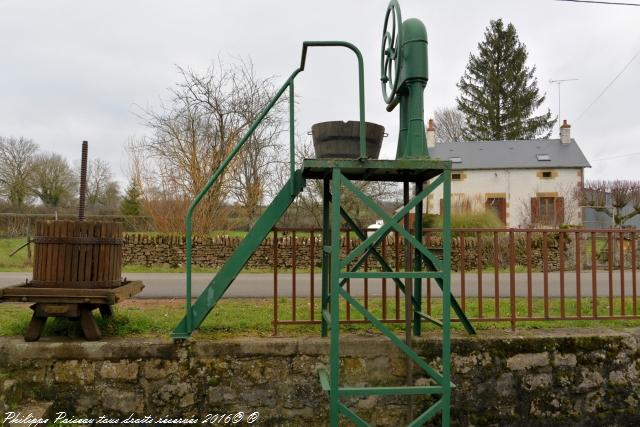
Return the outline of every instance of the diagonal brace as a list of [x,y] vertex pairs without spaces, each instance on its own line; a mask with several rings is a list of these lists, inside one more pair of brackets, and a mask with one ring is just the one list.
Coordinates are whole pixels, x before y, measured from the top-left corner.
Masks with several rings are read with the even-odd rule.
[[[476,333],[475,329],[458,302],[454,296],[450,293],[450,299],[451,305],[464,327],[467,332],[471,335],[475,335]],[[436,282],[442,291],[444,287],[444,284],[442,278],[435,278]],[[432,269],[435,267],[427,257],[422,257],[427,265],[427,267]]]
[[[377,259],[384,271],[392,272],[394,271],[378,251],[375,246],[379,243],[378,239],[370,248],[356,265],[359,267],[364,261],[369,254],[371,254]],[[346,211],[341,206],[341,215],[348,225],[355,233],[359,237],[361,241],[365,241],[367,237],[363,231],[359,228],[355,222]],[[404,283],[398,278],[391,278],[404,294],[405,290]],[[413,304],[417,306],[417,300],[412,295]],[[341,287],[346,281],[346,279],[341,282]],[[356,271],[353,268],[349,271]]]
[[[341,215],[358,236],[363,241],[352,253],[362,246],[368,241],[374,240],[366,250],[365,254],[356,265],[358,268],[370,252],[379,260],[386,271],[393,271],[383,258],[377,251],[374,246],[390,231],[390,225],[385,232],[381,232],[384,226],[371,236],[368,239],[343,208],[341,208]],[[453,294],[450,294],[450,300],[452,307],[466,330],[470,334],[475,335],[476,331]],[[428,186],[411,201],[417,203],[425,197],[424,193],[428,193],[432,192],[434,188],[442,183],[435,180],[432,184]],[[420,250],[420,254],[423,258],[427,267],[433,270],[438,270],[438,266],[433,261],[427,254]],[[383,210],[381,216],[394,221],[398,216],[398,221],[404,216],[403,209],[391,219]],[[350,181],[344,178],[345,185],[353,191],[359,197],[357,190]],[[404,294],[404,284],[397,278],[394,280]],[[441,278],[435,278],[436,281],[441,290],[443,289],[443,282]],[[417,305],[416,299],[412,296],[412,304]],[[372,208],[377,211],[378,206],[372,203]],[[381,235],[377,239],[373,239],[379,231]],[[346,282],[346,278],[341,282],[341,286]],[[406,232],[404,228],[400,226],[401,229]],[[410,205],[409,203],[405,208]],[[409,210],[414,207],[413,205]]]
[[339,295],[349,302],[353,307],[388,338],[403,352],[415,363],[429,375],[439,385],[444,385],[444,379],[442,375],[429,365],[410,347],[373,315],[369,311],[341,287],[339,290]]
[[437,178],[392,217],[358,189],[352,182],[341,174],[341,180],[344,185],[348,189],[360,199],[381,218],[385,221],[384,225],[370,236],[350,253],[342,262],[342,266],[347,265],[374,243],[380,240],[381,236],[386,235],[392,228],[399,232],[410,243],[424,255],[428,257],[437,270],[441,270],[441,262],[421,243],[404,228],[398,222],[405,216],[430,193],[443,182],[443,174]]

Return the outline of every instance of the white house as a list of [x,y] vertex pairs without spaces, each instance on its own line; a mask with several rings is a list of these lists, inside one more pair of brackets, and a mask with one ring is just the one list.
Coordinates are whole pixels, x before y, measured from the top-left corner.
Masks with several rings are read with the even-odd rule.
[[[427,131],[427,144],[430,157],[438,159],[452,161],[452,212],[468,210],[493,209],[507,227],[538,225],[580,224],[582,220],[576,191],[584,185],[584,169],[590,165],[575,140],[570,137],[570,127],[565,120],[562,126],[560,139],[457,142],[449,143],[436,143],[436,129],[431,119]],[[429,196],[426,209],[427,213],[438,214],[441,209],[442,187]]]

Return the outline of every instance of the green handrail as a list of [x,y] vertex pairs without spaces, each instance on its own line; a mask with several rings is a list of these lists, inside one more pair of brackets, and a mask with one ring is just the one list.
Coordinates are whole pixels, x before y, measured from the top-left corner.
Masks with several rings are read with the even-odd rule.
[[[289,159],[290,163],[290,173],[292,179],[295,172],[295,142],[294,125],[295,121],[294,112],[294,79],[305,68],[307,47],[345,47],[351,50],[356,54],[358,62],[360,125],[360,156],[359,160],[364,161],[366,157],[364,90],[364,76],[362,55],[357,47],[351,43],[340,41],[304,41],[303,46],[300,67],[294,71],[284,84],[260,113],[249,129],[211,176],[203,188],[196,196],[190,205],[185,218],[186,246],[186,324],[188,332],[193,330],[192,294],[192,221],[194,211],[205,195],[219,178],[242,147],[255,131],[262,121],[288,88],[289,89],[290,153]],[[293,178],[292,181],[291,194],[294,194]]]
[[361,53],[357,47],[350,43],[342,41],[304,41],[301,59],[300,71],[304,70],[306,59],[306,52],[308,47],[345,47],[354,52],[358,60],[359,80],[359,148],[360,150],[359,161],[366,161],[366,141],[365,108],[364,104],[365,100],[364,95],[364,72],[363,59]]

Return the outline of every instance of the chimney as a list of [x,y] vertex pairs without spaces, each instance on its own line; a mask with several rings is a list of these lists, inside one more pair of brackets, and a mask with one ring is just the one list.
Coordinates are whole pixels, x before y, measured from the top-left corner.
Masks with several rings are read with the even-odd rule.
[[566,118],[560,128],[560,137],[562,144],[567,144],[571,143],[570,129],[571,127],[567,122]]
[[427,130],[427,148],[431,148],[435,147],[436,141],[436,128],[433,119],[429,119]]

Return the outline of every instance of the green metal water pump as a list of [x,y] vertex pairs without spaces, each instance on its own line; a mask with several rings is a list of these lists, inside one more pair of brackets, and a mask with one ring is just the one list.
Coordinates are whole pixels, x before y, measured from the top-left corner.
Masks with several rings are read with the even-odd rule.
[[[328,393],[330,426],[337,427],[345,418],[358,426],[368,426],[367,422],[345,404],[344,399],[362,396],[408,396],[407,426],[420,426],[439,414],[442,427],[450,424],[451,393],[454,386],[451,380],[451,309],[469,334],[476,332],[451,292],[451,162],[429,158],[424,125],[424,91],[428,80],[427,33],[424,24],[418,19],[403,20],[397,0],[391,0],[385,14],[380,63],[382,91],[389,112],[399,105],[400,125],[396,160],[376,160],[368,158],[365,139],[364,76],[362,54],[353,44],[342,41],[304,41],[301,62],[242,138],[214,173],[190,206],[186,219],[186,314],[171,336],[176,340],[188,339],[219,301],[250,258],[310,179],[322,180],[323,190],[321,334],[329,337],[329,364],[318,371],[321,387]],[[289,97],[289,156],[290,178],[234,252],[195,302],[191,302],[192,218],[194,210],[268,113],[287,90]],[[310,47],[338,47],[350,49],[358,59],[359,117],[359,156],[353,159],[324,158],[303,160],[302,167],[295,169],[294,80],[304,70],[307,52]],[[354,387],[342,385],[340,378],[340,308],[342,299],[395,345],[407,358],[407,380],[404,386],[378,387]],[[402,339],[344,288],[350,279],[387,279],[405,295],[406,337]],[[353,181],[390,181],[404,184],[404,206],[391,215],[357,186]],[[423,201],[438,188],[442,187],[442,227],[440,248],[426,247],[422,229]],[[441,370],[437,369],[422,359],[412,347],[412,335],[420,336],[423,321],[435,324],[442,329]],[[348,191],[383,220],[383,226],[369,233],[358,226],[342,203],[343,197]],[[393,269],[380,253],[380,245],[392,231],[402,238],[406,249],[404,270]],[[438,320],[422,310],[422,280],[433,280],[442,291],[442,318]],[[361,241],[345,255],[341,254],[341,231],[346,225]],[[432,396],[431,404],[421,409],[417,417],[412,416],[414,395]],[[414,363],[430,381],[430,385],[416,385],[412,375]],[[370,257],[377,259],[382,271],[361,270]],[[413,225],[408,219],[413,212]],[[409,194],[413,183],[414,195]]]
[[387,104],[387,111],[392,111],[399,103],[400,107],[400,127],[396,158],[400,159],[409,158],[428,158],[424,119],[424,91],[428,80],[427,31],[422,21],[412,18],[403,22],[397,0],[392,0],[389,5],[385,17],[382,40],[381,57],[381,77],[383,98]]

